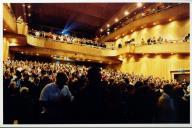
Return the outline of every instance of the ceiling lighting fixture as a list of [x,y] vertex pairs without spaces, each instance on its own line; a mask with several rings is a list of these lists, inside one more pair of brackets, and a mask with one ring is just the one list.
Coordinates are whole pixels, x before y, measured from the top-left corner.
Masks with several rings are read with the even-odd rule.
[[115,20],[115,22],[118,22],[119,21],[117,17]]
[[125,11],[124,14],[126,16],[130,13],[127,11]]
[[39,54],[37,54],[35,55],[39,56]]
[[108,29],[110,26],[108,23],[107,25]]
[[21,53],[22,54],[24,54],[23,50]]
[[137,7],[142,7],[142,3],[137,3]]
[[31,7],[31,5],[28,5],[27,8],[30,9]]
[[100,29],[100,32],[103,32],[103,29]]
[[31,15],[29,12],[28,16],[30,17]]

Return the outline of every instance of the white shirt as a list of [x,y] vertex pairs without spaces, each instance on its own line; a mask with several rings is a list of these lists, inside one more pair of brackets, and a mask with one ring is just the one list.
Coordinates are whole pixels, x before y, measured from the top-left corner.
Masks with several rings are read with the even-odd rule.
[[56,101],[60,100],[60,98],[68,96],[66,97],[70,97],[71,100],[73,100],[73,97],[68,87],[69,86],[64,85],[64,87],[60,90],[56,84],[54,83],[49,83],[51,84],[47,84],[43,89],[41,92],[39,100],[42,101]]

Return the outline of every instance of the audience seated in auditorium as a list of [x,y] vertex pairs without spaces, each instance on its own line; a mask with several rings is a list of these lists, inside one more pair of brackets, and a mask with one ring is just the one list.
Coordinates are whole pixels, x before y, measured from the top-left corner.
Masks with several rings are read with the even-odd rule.
[[[18,123],[189,123],[189,94],[190,96],[189,87],[189,83],[184,80],[182,82],[172,81],[168,81],[163,78],[125,73],[112,69],[69,64],[44,63],[28,61],[9,60],[3,62],[3,80],[4,98],[4,123],[13,123],[14,120],[18,120]],[[60,87],[56,85],[61,85]]]

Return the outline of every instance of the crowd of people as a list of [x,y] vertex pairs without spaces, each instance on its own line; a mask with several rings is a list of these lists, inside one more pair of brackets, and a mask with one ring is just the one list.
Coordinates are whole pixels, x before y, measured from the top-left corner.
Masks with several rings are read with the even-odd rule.
[[189,123],[190,119],[189,107],[189,98],[190,94],[189,89],[189,83],[185,79],[181,82],[174,80],[169,81],[163,78],[125,73],[113,69],[101,67],[70,64],[60,64],[43,62],[14,60],[8,60],[3,62],[3,81],[4,107],[4,123],[12,124],[16,119],[20,124],[55,123],[132,123]]
[[61,34],[60,35],[50,32],[41,31],[32,29],[29,33],[30,34],[36,37],[40,37],[53,40],[61,42],[65,42],[74,44],[78,44],[83,45],[83,44],[87,46],[98,47],[102,48],[106,48],[106,45],[102,43],[99,43],[99,42],[84,38],[81,38],[70,36],[71,35]]
[[[163,38],[163,37],[160,36],[156,39],[155,37],[149,38],[148,38],[146,42],[142,37],[141,41],[141,45],[148,45],[157,44],[161,44],[165,42],[166,43],[170,42],[169,43],[179,42],[179,40],[168,40]],[[190,37],[190,34],[186,35],[188,36],[185,36],[183,40],[182,41],[182,42],[186,42],[189,41]]]
[[[141,38],[140,44],[137,44],[140,45],[150,45],[159,44],[168,43],[183,42],[189,42],[190,38],[190,34],[186,35],[182,41],[176,40],[169,40],[162,38],[164,37],[159,36],[158,38],[154,37],[154,36],[149,38],[146,40],[143,39],[145,38]],[[134,38],[131,39],[125,42],[126,47],[128,45],[137,45],[136,43]],[[118,48],[122,48],[122,46],[123,45],[119,44]]]

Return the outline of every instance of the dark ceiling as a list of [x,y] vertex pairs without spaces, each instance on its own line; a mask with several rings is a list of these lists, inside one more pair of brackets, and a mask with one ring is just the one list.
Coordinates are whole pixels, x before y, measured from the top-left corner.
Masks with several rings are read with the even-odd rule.
[[[41,27],[41,29],[48,29],[50,28],[45,26],[51,26],[53,31],[58,30],[58,32],[64,29],[69,29],[77,34],[83,35],[85,37],[89,38],[93,38],[98,30],[113,16],[124,6],[129,4],[121,3],[33,3],[31,4],[27,3],[23,5],[22,3],[18,4],[14,3],[15,4],[11,4],[14,14],[15,12],[16,17],[23,16],[24,20],[28,22],[30,26],[39,26],[43,25],[45,27]],[[30,12],[31,16],[27,16]],[[28,8],[28,5],[30,5],[30,8]]]

